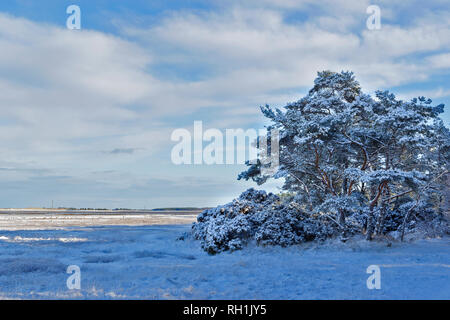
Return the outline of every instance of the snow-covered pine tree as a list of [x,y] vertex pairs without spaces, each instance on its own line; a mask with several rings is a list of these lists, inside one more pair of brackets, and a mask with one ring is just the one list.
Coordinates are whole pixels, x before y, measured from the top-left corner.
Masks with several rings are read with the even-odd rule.
[[[362,232],[369,241],[373,236],[393,232],[403,240],[404,234],[410,229],[418,229],[419,223],[437,234],[448,233],[448,226],[443,213],[446,202],[444,198],[447,192],[444,186],[449,177],[450,161],[450,131],[439,117],[444,105],[433,106],[431,100],[421,97],[408,102],[396,99],[394,95],[386,91],[377,91],[374,98],[363,93],[352,72],[320,71],[313,87],[303,99],[285,106],[284,110],[262,107],[262,113],[273,122],[268,128],[268,137],[275,128],[279,133],[279,167],[273,178],[284,178],[283,189],[287,192],[281,197],[252,189],[243,192],[240,197],[225,205],[206,210],[199,215],[192,228],[192,236],[202,242],[202,247],[211,254],[223,251],[240,249],[250,241],[254,241],[259,245],[277,245],[286,246],[314,240],[323,240],[340,234],[343,240],[352,235]],[[271,178],[262,167],[268,165],[264,158],[248,164],[250,168],[239,175],[238,179],[251,179],[261,185]],[[269,142],[265,147],[271,152],[273,147]]]
[[[347,217],[351,217],[352,223],[359,221],[362,230],[370,240],[374,233],[381,234],[386,230],[385,223],[387,219],[394,229],[399,227],[399,220],[404,228],[412,215],[437,214],[439,205],[436,196],[440,191],[437,184],[444,179],[449,169],[449,131],[438,116],[443,110],[443,105],[432,107],[431,100],[420,97],[409,102],[397,100],[392,93],[377,91],[375,99],[363,93],[352,72],[319,72],[313,87],[305,97],[286,106],[284,111],[266,106],[261,109],[263,113],[280,132],[280,168],[275,178],[285,177],[284,189],[296,194],[296,202],[305,210],[329,217],[340,229],[344,237],[348,227]],[[252,179],[259,183],[264,183],[268,177],[262,177],[258,162],[239,175],[238,179]]]

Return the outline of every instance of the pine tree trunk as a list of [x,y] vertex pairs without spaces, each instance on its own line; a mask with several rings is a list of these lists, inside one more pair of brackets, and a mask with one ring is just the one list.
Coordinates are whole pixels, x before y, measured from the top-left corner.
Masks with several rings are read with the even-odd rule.
[[409,216],[410,211],[409,209],[405,216],[401,227],[401,236],[400,238],[402,242],[404,240],[404,236],[407,222],[407,220]]
[[[374,229],[374,215],[373,211],[375,206],[374,203],[371,203],[370,205],[369,214],[367,218],[366,241],[367,240],[372,240],[372,236]],[[375,186],[371,186],[371,197],[373,198],[377,197],[376,196],[377,191]]]
[[340,224],[342,228],[341,232],[341,236],[342,240],[346,240],[346,233],[345,216],[345,211],[344,209],[340,209],[339,212],[339,224]]
[[[381,235],[383,232],[384,227],[384,223],[388,207],[388,204],[385,202],[387,201],[383,201],[381,205],[380,212],[377,221],[376,229],[376,233],[377,235]],[[384,196],[387,198],[389,198],[390,193],[388,192],[390,191],[386,190]]]
[[378,216],[376,225],[375,232],[377,235],[381,235],[383,231],[384,221],[385,216],[386,212],[386,208],[385,204],[381,204],[383,205],[381,206],[379,216]]
[[404,236],[406,228],[406,225],[411,212],[413,211],[418,204],[419,202],[419,200],[417,200],[414,206],[413,206],[409,209],[405,215],[401,228],[401,241],[405,240],[404,239]]
[[374,206],[371,205],[370,207],[369,216],[368,214],[367,229],[366,240],[370,241],[371,239],[372,241],[372,236],[374,229],[374,216],[373,212]]

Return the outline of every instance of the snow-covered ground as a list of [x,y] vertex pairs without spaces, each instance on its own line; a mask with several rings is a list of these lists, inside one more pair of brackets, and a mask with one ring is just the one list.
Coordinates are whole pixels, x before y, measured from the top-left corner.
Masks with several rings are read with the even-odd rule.
[[[17,298],[58,299],[62,298],[103,299],[439,299],[450,299],[450,239],[424,240],[412,243],[395,243],[389,248],[385,244],[354,241],[345,244],[330,242],[319,246],[311,244],[287,248],[271,247],[264,248],[251,246],[241,251],[210,256],[201,250],[198,242],[190,240],[181,241],[177,239],[182,233],[189,230],[190,225],[119,226],[70,228],[55,230],[0,231],[0,298]],[[69,290],[66,285],[67,277],[66,270],[69,265],[78,265],[81,270],[81,290]],[[379,265],[381,272],[381,290],[369,290],[365,284],[369,275],[365,272],[369,265]]]
[[158,213],[154,212],[140,213],[135,212],[119,213],[92,212],[84,213],[63,212],[57,213],[50,211],[27,213],[22,208],[19,213],[4,212],[0,212],[0,230],[31,230],[54,229],[69,227],[102,226],[124,225],[133,226],[146,225],[187,224],[195,221],[199,212],[185,212],[181,211],[175,212],[164,212]]

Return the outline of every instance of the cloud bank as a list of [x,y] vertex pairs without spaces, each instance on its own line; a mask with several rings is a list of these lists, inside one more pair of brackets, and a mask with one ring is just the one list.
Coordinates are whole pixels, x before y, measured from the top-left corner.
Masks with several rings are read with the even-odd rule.
[[[366,91],[396,87],[403,98],[410,98],[417,94],[424,94],[443,102],[450,101],[450,7],[442,0],[425,4],[418,1],[407,1],[397,5],[386,1],[379,2],[382,11],[382,29],[372,31],[365,28],[367,1],[327,1],[323,2],[282,0],[277,1],[232,1],[226,4],[217,4],[208,10],[188,9],[172,9],[148,22],[143,18],[135,22],[115,20],[118,32],[110,33],[100,30],[69,30],[54,24],[40,22],[0,12],[0,147],[3,153],[0,177],[12,191],[0,197],[3,206],[22,206],[39,204],[16,195],[21,189],[21,184],[29,183],[42,191],[39,196],[44,199],[50,199],[55,190],[68,190],[59,194],[71,206],[83,205],[82,186],[92,186],[91,194],[99,199],[121,199],[117,206],[140,206],[141,202],[152,206],[192,205],[236,194],[245,187],[233,180],[242,167],[216,167],[214,185],[205,189],[200,182],[210,179],[212,170],[191,167],[175,168],[170,162],[170,133],[175,128],[192,126],[193,120],[203,120],[208,126],[222,129],[263,125],[257,106],[267,103],[279,106],[301,97],[311,85],[318,70],[353,70]],[[153,180],[155,185],[177,183],[178,188],[167,188],[167,196],[163,196],[147,182]],[[107,200],[99,200],[97,206],[109,207]],[[139,192],[131,193],[132,186],[139,186]]]

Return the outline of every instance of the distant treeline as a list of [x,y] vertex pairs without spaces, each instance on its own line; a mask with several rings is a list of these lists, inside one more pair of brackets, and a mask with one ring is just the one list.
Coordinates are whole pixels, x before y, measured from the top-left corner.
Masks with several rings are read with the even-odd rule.
[[[65,210],[82,210],[91,211],[95,210],[97,211],[102,210],[104,211],[111,210],[111,209],[103,208],[83,208],[67,207],[59,207],[56,209]],[[117,210],[115,209],[113,209],[113,210]]]
[[109,209],[105,208],[85,208],[63,207],[58,207],[57,209],[61,210],[92,211],[110,211],[108,210],[117,211],[137,211],[141,210],[152,211],[197,211],[209,209],[209,208],[186,207],[161,208],[149,209],[142,209],[120,208]]
[[196,211],[205,210],[209,208],[205,208],[189,207],[176,207],[172,208],[156,208],[151,210],[154,211]]

